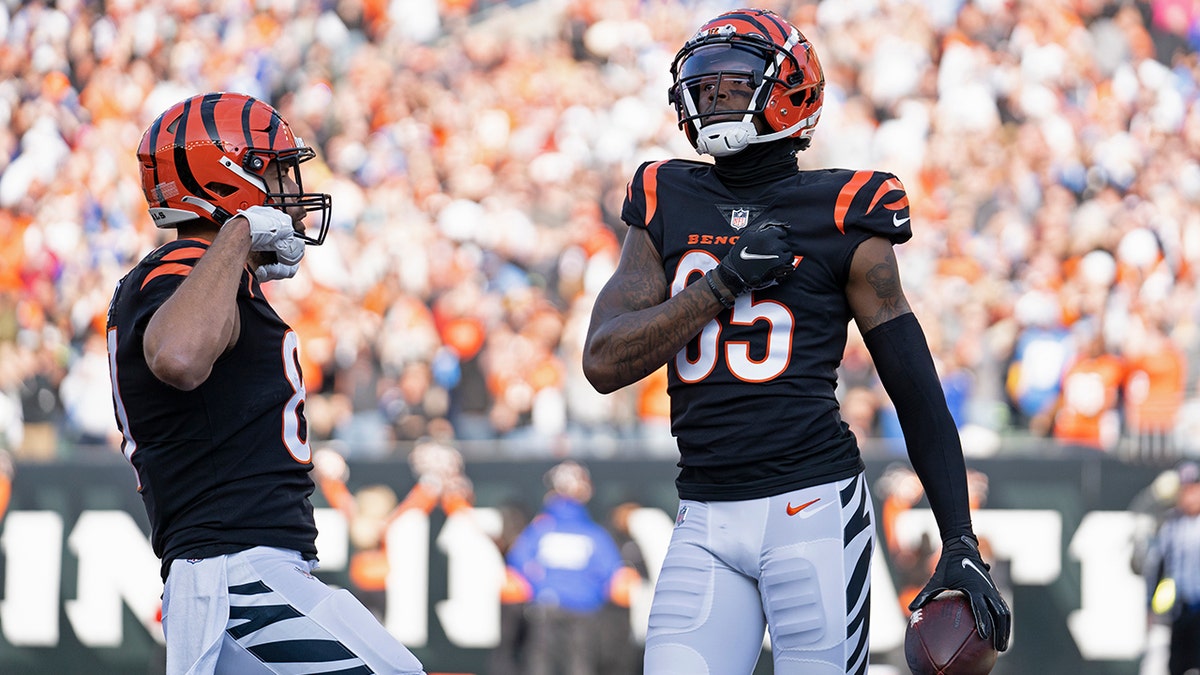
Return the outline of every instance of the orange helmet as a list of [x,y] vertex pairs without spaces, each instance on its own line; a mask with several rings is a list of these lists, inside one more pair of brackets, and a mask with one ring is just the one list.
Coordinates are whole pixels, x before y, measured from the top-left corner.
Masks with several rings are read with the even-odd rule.
[[[222,224],[242,209],[261,204],[278,208],[301,207],[307,212],[320,214],[320,222],[296,236],[312,246],[322,244],[330,223],[331,195],[304,192],[299,164],[315,157],[315,152],[294,135],[288,123],[269,105],[244,94],[218,92],[194,96],[178,103],[160,115],[143,134],[137,153],[141,169],[142,187],[156,226],[171,229],[180,223],[201,218]],[[295,192],[283,191],[295,185]]]
[[[807,149],[821,112],[823,102],[824,76],[813,46],[798,29],[770,10],[740,9],[723,14],[704,24],[676,55],[671,68],[673,83],[669,91],[670,100],[676,109],[680,126],[698,151],[719,157],[734,154],[749,145],[787,138],[797,139],[799,150]],[[745,103],[725,94],[736,87],[744,92]]]

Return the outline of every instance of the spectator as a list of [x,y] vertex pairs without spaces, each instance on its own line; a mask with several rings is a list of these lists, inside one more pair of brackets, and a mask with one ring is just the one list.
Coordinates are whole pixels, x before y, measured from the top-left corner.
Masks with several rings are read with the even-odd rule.
[[1143,334],[1131,338],[1128,353],[1129,362],[1124,386],[1125,418],[1135,447],[1141,456],[1151,458],[1171,455],[1175,449],[1174,433],[1180,408],[1186,395],[1188,359],[1182,348],[1167,335],[1158,321],[1142,321]]
[[1119,401],[1121,386],[1125,376],[1125,365],[1123,359],[1107,350],[1103,334],[1096,324],[1081,321],[1075,325],[1075,335],[1078,343],[1077,354],[1064,373],[1059,398],[1053,409],[1052,436],[1061,444],[1110,452],[1115,448],[1120,431]]
[[12,495],[13,480],[15,471],[13,460],[11,453],[4,449],[0,449],[0,520],[2,520],[7,512]]
[[69,440],[80,449],[85,451],[114,450],[120,441],[115,432],[110,411],[112,395],[112,387],[109,377],[109,366],[104,336],[98,332],[92,332],[85,338],[81,353],[75,358],[68,368],[60,386],[60,390],[66,418],[65,422]]
[[[500,628],[500,642],[489,652],[487,675],[522,675],[522,657],[526,649],[527,629],[528,623],[526,617],[531,591],[529,584],[522,576],[510,567],[506,567],[505,582],[501,589]],[[501,555],[506,557],[516,539],[528,524],[530,519],[523,506],[509,502],[500,507],[502,524],[500,533],[494,540]]]
[[544,477],[548,490],[542,509],[516,539],[507,555],[508,566],[529,584],[528,634],[521,672],[527,675],[550,675],[556,673],[575,675],[594,675],[598,672],[602,607],[610,600],[627,607],[629,587],[638,574],[624,565],[620,552],[611,535],[591,518],[586,506],[593,489],[589,473],[583,465],[569,460],[552,467]]
[[[601,651],[597,671],[598,675],[634,675],[641,672],[643,657],[643,648],[633,636],[630,608],[633,598],[628,602],[619,603],[608,601],[602,610],[600,633]],[[636,578],[628,574],[631,588],[641,588],[650,574],[643,552],[630,531],[630,517],[642,507],[639,503],[630,501],[616,505],[610,514],[609,529],[620,552],[624,565],[636,574]]]

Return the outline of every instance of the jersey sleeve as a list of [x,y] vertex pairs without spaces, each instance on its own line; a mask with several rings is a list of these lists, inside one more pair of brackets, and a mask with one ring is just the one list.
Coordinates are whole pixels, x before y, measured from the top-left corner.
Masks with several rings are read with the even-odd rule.
[[656,170],[651,168],[655,163],[647,162],[640,165],[627,185],[626,194],[622,209],[621,218],[629,227],[636,227],[647,228],[655,207],[657,198],[657,189]]
[[140,330],[146,325],[153,314],[175,291],[184,281],[207,248],[202,242],[188,240],[178,240],[162,247],[143,261],[141,273],[125,283],[137,283],[138,287],[127,289],[136,298],[133,322]]
[[908,196],[903,185],[895,175],[885,172],[864,170],[844,173],[847,179],[839,191],[834,208],[834,217],[837,227],[844,233],[856,232],[861,234],[884,237],[894,244],[904,243],[912,237]]
[[659,171],[668,161],[644,162],[637,170],[628,184],[626,196],[621,215],[623,221],[631,227],[639,227],[647,230],[659,251],[662,251],[663,237],[663,222],[659,212]]

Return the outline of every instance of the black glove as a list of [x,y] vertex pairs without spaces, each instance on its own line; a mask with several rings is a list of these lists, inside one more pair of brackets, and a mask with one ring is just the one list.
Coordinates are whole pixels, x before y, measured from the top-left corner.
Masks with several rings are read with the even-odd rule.
[[735,296],[749,290],[756,290],[768,287],[794,272],[795,268],[793,264],[794,254],[786,242],[787,224],[765,222],[743,233],[716,269],[721,280]]
[[972,535],[963,535],[944,543],[938,564],[930,581],[909,605],[909,609],[914,611],[923,606],[943,590],[959,590],[968,596],[976,624],[976,629],[981,638],[986,640],[990,638],[998,651],[1005,651],[1008,646],[1011,628],[1011,615],[1010,610],[988,573],[989,567],[979,556],[977,540]]

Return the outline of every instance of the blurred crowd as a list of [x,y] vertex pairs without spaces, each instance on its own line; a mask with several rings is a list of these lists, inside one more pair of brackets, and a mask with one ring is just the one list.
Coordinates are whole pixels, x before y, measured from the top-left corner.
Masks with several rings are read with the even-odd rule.
[[[116,282],[142,255],[174,234],[154,228],[140,190],[135,150],[143,130],[158,113],[181,98],[206,90],[242,91],[274,104],[319,156],[305,165],[305,188],[334,195],[334,226],[324,246],[310,250],[298,277],[266,286],[272,302],[301,335],[311,437],[350,458],[380,458],[426,436],[518,455],[671,453],[663,372],[614,395],[599,396],[582,377],[580,351],[593,297],[615,264],[625,227],[618,218],[627,180],[640,161],[694,156],[666,101],[670,59],[693,30],[730,2],[663,0],[536,0],[511,4],[471,0],[0,1],[0,13],[0,446],[29,461],[117,448],[103,332],[107,304]],[[906,287],[931,341],[968,453],[994,452],[1010,437],[1053,437],[1065,445],[1171,453],[1194,450],[1198,338],[1200,250],[1200,10],[1191,0],[768,0],[813,40],[827,75],[824,112],[802,167],[878,168],[898,174],[909,192],[916,237],[897,250]],[[899,432],[860,341],[852,339],[842,373],[843,417],[864,438],[895,438]]]

